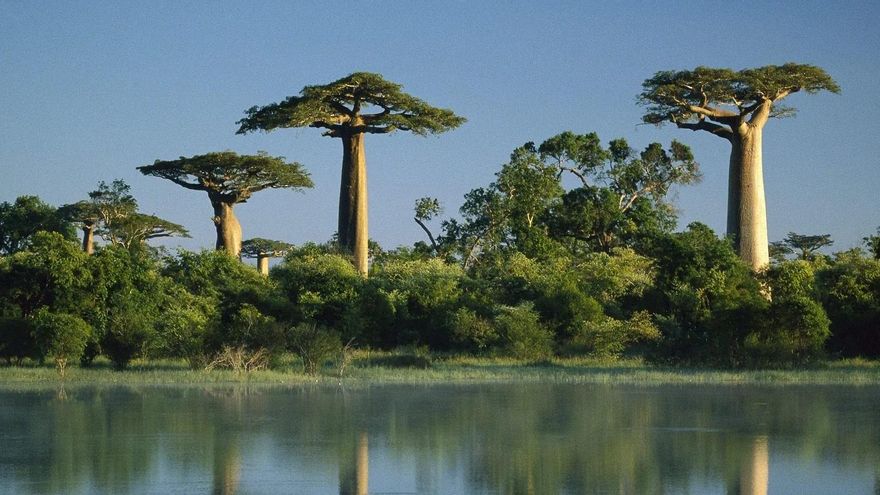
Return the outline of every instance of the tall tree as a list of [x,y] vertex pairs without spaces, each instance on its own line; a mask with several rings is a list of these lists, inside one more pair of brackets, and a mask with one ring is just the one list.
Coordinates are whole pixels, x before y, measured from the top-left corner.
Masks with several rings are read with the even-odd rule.
[[232,256],[238,257],[241,250],[242,236],[241,226],[233,212],[234,205],[247,201],[255,192],[268,188],[309,188],[313,185],[308,173],[300,163],[285,161],[284,157],[273,157],[263,153],[255,155],[239,155],[231,151],[224,151],[167,161],[158,160],[152,165],[137,167],[141,173],[166,179],[188,189],[207,192],[214,211],[213,221],[216,227],[216,249],[225,251]]
[[648,109],[643,118],[644,122],[653,124],[674,123],[678,128],[707,132],[728,140],[731,145],[729,168],[727,234],[732,237],[737,253],[756,271],[769,264],[765,197],[763,181],[762,146],[762,134],[767,121],[773,117],[786,117],[794,114],[795,109],[780,105],[779,101],[796,92],[815,93],[824,90],[836,93],[840,90],[837,84],[823,69],[809,65],[789,63],[780,66],[772,65],[738,71],[727,69],[699,67],[691,71],[661,71],[645,81],[639,100]]
[[305,86],[298,96],[291,96],[282,102],[259,107],[255,106],[246,111],[246,117],[240,120],[238,135],[258,130],[271,131],[279,128],[310,127],[327,129],[323,135],[340,139],[343,145],[343,154],[337,234],[341,247],[353,254],[357,269],[365,277],[368,271],[368,223],[366,167],[364,141],[365,134],[385,134],[400,130],[422,135],[440,133],[460,126],[466,120],[447,109],[435,108],[421,100],[401,91],[401,85],[387,81],[377,73],[357,72],[325,85]]
[[241,254],[244,258],[257,258],[258,270],[263,276],[268,276],[269,272],[269,267],[268,263],[270,258],[285,256],[293,247],[293,245],[285,242],[260,238],[254,238],[243,241]]

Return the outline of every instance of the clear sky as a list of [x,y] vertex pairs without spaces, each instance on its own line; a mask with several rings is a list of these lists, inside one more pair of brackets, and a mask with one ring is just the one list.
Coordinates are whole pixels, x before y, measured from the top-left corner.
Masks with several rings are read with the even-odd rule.
[[693,68],[702,65],[737,69],[790,62],[815,64],[825,69],[842,86],[842,94],[794,95],[786,101],[801,110],[796,118],[769,122],[764,134],[764,160],[770,240],[780,240],[787,232],[832,234],[835,250],[856,246],[880,225],[880,1],[687,2],[421,1],[354,2],[0,1],[0,202],[31,193],[54,205],[82,200],[102,180],[125,179],[145,211],[187,226],[194,237],[178,244],[193,249],[213,246],[214,232],[207,196],[137,172],[134,167],[166,159],[228,149],[244,154],[262,150],[305,164],[317,186],[303,193],[266,190],[236,208],[246,237],[266,237],[297,243],[328,240],[335,229],[342,147],[338,139],[324,138],[317,129],[288,129],[266,134],[235,135],[237,121],[248,107],[280,101],[309,84],[324,84],[356,71],[377,72],[402,85],[407,92],[468,118],[467,125],[427,139],[401,133],[366,137],[371,236],[387,248],[424,239],[412,216],[413,202],[422,195],[439,197],[448,216],[456,216],[465,192],[489,183],[512,149],[528,141],[539,142],[561,131],[597,132],[604,141],[623,136],[636,148],[677,139],[692,146],[704,173],[704,182],[675,191],[681,227],[696,219],[723,233],[725,222],[728,144],[719,138],[674,128],[639,125],[642,109],[635,104],[643,80],[660,70]]

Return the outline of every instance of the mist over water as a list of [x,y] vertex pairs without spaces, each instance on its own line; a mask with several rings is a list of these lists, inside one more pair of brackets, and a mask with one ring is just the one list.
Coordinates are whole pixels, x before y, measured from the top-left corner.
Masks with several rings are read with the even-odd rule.
[[492,384],[488,385],[375,386],[362,388],[312,387],[145,387],[79,388],[63,391],[0,391],[0,493],[317,493],[720,493],[874,493],[880,486],[880,386],[661,386]]

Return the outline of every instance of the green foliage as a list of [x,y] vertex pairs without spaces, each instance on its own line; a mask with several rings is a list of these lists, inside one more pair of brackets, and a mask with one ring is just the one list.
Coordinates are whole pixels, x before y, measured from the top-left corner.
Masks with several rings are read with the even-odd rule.
[[161,315],[156,323],[157,345],[154,351],[158,356],[185,358],[193,369],[207,365],[207,333],[211,322],[216,318],[219,310],[210,298],[192,294],[180,285],[168,280],[160,310]]
[[815,273],[814,266],[806,261],[799,260],[780,264],[769,269],[766,278],[772,298],[765,319],[756,325],[746,338],[745,345],[748,360],[753,364],[798,364],[815,360],[823,354],[825,342],[830,335],[828,318],[820,303],[816,300]]
[[518,306],[502,306],[498,309],[495,319],[495,325],[499,338],[499,346],[498,351],[504,355],[520,359],[534,361],[545,359],[551,356],[553,352],[553,336],[551,331],[540,323],[538,314],[531,304],[526,303]]
[[325,362],[339,355],[342,351],[342,342],[338,333],[330,329],[318,325],[313,322],[303,322],[290,329],[287,336],[288,342],[288,347],[302,359],[305,374],[316,376]]
[[78,316],[65,313],[55,313],[45,310],[40,310],[34,317],[36,338],[41,356],[52,356],[60,375],[64,376],[68,362],[79,359],[83,353],[92,331],[91,326]]
[[652,258],[656,259],[658,276],[655,288],[646,296],[645,303],[648,310],[658,315],[657,322],[663,335],[657,358],[679,362],[704,362],[728,365],[744,364],[745,357],[743,347],[745,337],[760,323],[767,304],[757,280],[753,277],[750,268],[741,261],[727,240],[720,239],[705,225],[692,223],[685,232],[658,237],[652,241],[648,249]]
[[470,352],[479,354],[486,352],[496,344],[499,338],[497,331],[490,320],[479,315],[474,311],[464,307],[460,307],[453,313],[451,322],[453,343],[459,348]]
[[234,309],[230,308],[217,320],[209,327],[206,345],[209,351],[217,352],[224,347],[241,348],[252,351],[264,350],[271,354],[279,352],[284,346],[284,331],[282,326],[272,317],[263,313],[253,305],[247,304],[242,304]]
[[[834,80],[821,68],[804,64],[787,63],[781,66],[772,65],[738,71],[704,67],[698,67],[691,71],[660,71],[643,83],[643,91],[639,97],[640,103],[648,109],[643,119],[646,123],[657,124],[668,122],[679,124],[691,123],[700,125],[707,117],[725,124],[725,117],[739,117],[749,114],[766,101],[773,103],[782,99],[791,93],[800,92],[813,93],[824,90],[837,93],[841,90]],[[776,112],[776,116],[786,116],[794,113],[794,109],[786,108]],[[733,111],[723,113],[724,107],[734,107]],[[708,109],[712,112],[700,111],[696,108]]]
[[550,162],[560,173],[572,173],[580,182],[580,186],[566,192],[558,203],[546,213],[545,220],[553,237],[587,250],[608,252],[616,246],[633,245],[641,237],[671,230],[674,225],[674,217],[671,206],[664,200],[670,188],[677,184],[692,184],[700,180],[699,167],[688,147],[674,140],[667,151],[658,143],[651,144],[638,154],[621,138],[610,141],[607,149],[603,148],[596,133],[580,135],[564,132],[545,141],[539,148],[542,157]]
[[644,310],[636,313],[628,320],[619,320],[608,317],[593,321],[584,321],[576,331],[570,340],[564,347],[566,353],[572,355],[587,355],[606,358],[616,358],[620,356],[632,345],[636,343],[648,343],[658,341],[661,337],[659,329],[653,322],[649,313]]
[[[364,72],[357,72],[325,85],[305,86],[298,96],[292,96],[280,103],[271,104],[261,107],[255,106],[246,111],[246,117],[237,122],[240,126],[237,133],[242,134],[259,130],[270,131],[278,128],[301,127],[325,127],[332,133],[348,128],[358,132],[385,133],[401,130],[423,135],[443,132],[457,127],[464,123],[465,119],[456,115],[450,110],[433,107],[421,100],[403,92],[400,85],[386,80],[379,74]],[[361,114],[362,109],[370,112],[370,108],[379,110],[372,114]],[[354,122],[355,114],[361,118],[361,122]]]
[[880,356],[880,259],[866,257],[859,249],[836,254],[829,264],[821,268],[817,276],[821,301],[831,320],[831,328],[832,336],[829,342],[829,350],[845,356],[855,356],[876,357]]
[[15,316],[30,317],[41,307],[47,307],[53,311],[80,314],[90,308],[88,301],[91,276],[87,266],[88,257],[82,252],[77,244],[66,239],[58,232],[36,232],[30,241],[29,249],[6,257],[0,267],[0,298],[15,312]]
[[[391,339],[394,345],[427,345],[435,349],[448,349],[452,343],[452,331],[449,326],[449,318],[458,306],[462,293],[461,284],[464,277],[463,270],[459,266],[447,264],[437,258],[427,260],[389,260],[375,267],[373,275],[368,283],[386,297],[392,307],[393,315],[392,327],[385,330],[391,332],[390,338],[382,339],[389,344]],[[370,314],[365,314],[365,318],[370,318]]]
[[29,248],[35,235],[40,231],[60,233],[64,238],[71,239],[75,237],[71,224],[62,217],[55,208],[43,202],[37,196],[20,196],[12,203],[6,202],[0,203],[0,256],[7,256]]
[[156,160],[154,164],[138,167],[141,173],[166,179],[191,190],[207,191],[211,195],[215,195],[218,201],[229,204],[239,203],[247,200],[255,192],[268,188],[311,188],[313,184],[308,173],[301,164],[294,162],[287,163],[284,157],[272,157],[265,153],[254,155],[240,155],[231,151],[223,151],[165,161]]
[[277,281],[281,291],[292,304],[298,308],[298,316],[295,321],[311,320],[322,326],[339,331],[349,338],[357,336],[358,324],[355,317],[358,298],[363,281],[348,258],[337,254],[324,254],[317,249],[291,252],[283,262],[272,271],[272,279]]
[[262,238],[252,238],[242,242],[241,256],[249,258],[270,257],[281,257],[286,255],[293,247],[293,245],[282,241],[271,240]]

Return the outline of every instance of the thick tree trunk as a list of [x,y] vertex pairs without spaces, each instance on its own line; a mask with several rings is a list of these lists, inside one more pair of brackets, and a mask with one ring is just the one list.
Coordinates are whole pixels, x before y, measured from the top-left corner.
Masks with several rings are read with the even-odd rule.
[[85,224],[82,228],[83,233],[83,237],[82,246],[84,252],[89,255],[93,254],[94,250],[94,224]]
[[769,265],[769,254],[765,194],[764,190],[762,163],[762,128],[743,123],[734,133],[730,163],[728,210],[728,234],[733,238],[736,251],[740,256],[753,270],[758,271]]
[[364,149],[364,133],[356,133],[349,135],[343,135],[342,140],[344,148],[340,192],[338,223],[338,237],[340,245],[345,251],[353,255],[356,268],[361,275],[366,277],[368,273],[368,211],[366,165]]
[[260,254],[257,260],[258,269],[259,273],[264,276],[268,276],[269,272],[269,256]]
[[233,204],[211,199],[214,210],[214,214],[213,221],[215,224],[217,234],[216,245],[216,249],[225,251],[232,256],[239,257],[241,249],[242,237],[242,232],[241,227],[233,211]]

